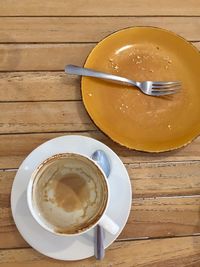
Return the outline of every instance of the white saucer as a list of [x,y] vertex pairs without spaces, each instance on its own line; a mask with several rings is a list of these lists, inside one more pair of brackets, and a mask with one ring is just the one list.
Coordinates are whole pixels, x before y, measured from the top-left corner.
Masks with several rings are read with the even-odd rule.
[[21,165],[17,173],[12,187],[11,198],[11,207],[14,220],[19,231],[25,240],[35,249],[41,253],[52,258],[63,260],[78,260],[90,257],[94,255],[94,245],[93,240],[94,230],[76,237],[68,237],[56,236],[43,229],[34,219],[31,215],[27,205],[26,194],[27,185],[33,170],[43,161],[47,158],[57,153],[72,152],[90,156],[95,150],[100,149],[106,153],[110,161],[111,167],[111,172],[109,177],[110,191],[110,204],[107,211],[107,215],[115,221],[119,225],[120,229],[119,233],[114,236],[106,232],[105,235],[105,247],[108,247],[117,237],[125,226],[131,209],[132,195],[131,186],[128,174],[123,164],[117,155],[112,150],[102,143],[94,139],[82,136],[69,135],[56,138],[44,143],[31,152]]

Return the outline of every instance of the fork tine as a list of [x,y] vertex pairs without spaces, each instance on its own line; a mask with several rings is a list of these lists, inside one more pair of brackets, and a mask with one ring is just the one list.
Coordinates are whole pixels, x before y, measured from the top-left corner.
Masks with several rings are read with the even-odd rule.
[[168,91],[156,91],[152,90],[151,92],[154,96],[154,94],[157,95],[163,95],[174,94],[180,92],[178,90]]
[[152,84],[152,88],[166,89],[174,88],[179,87],[177,88],[181,88],[181,85],[180,84],[174,85],[162,85],[164,86],[156,85]]
[[151,91],[151,95],[154,96],[161,96],[173,94],[177,93],[177,91],[175,90],[173,91],[163,91],[165,92],[159,91],[161,92],[155,91],[157,92]]
[[167,87],[162,88],[156,87],[152,87],[152,90],[155,91],[161,92],[162,90],[162,92],[169,91],[175,91],[173,90],[180,91],[181,90],[181,86],[172,86],[174,87],[170,87],[166,88]]
[[166,82],[156,81],[158,82],[153,81],[152,84],[153,85],[163,86],[170,85],[179,85],[182,83],[180,81],[176,81]]

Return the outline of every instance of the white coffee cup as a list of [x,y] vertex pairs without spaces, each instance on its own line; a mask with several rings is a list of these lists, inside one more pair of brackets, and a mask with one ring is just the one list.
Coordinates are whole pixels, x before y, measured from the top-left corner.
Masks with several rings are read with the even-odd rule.
[[55,155],[42,162],[33,173],[30,179],[27,189],[27,196],[28,206],[33,217],[42,227],[48,231],[57,235],[70,236],[79,235],[90,230],[98,224],[104,228],[107,231],[114,235],[119,231],[118,225],[110,218],[106,214],[110,199],[110,191],[106,176],[96,162],[90,158],[79,154],[71,153],[64,153]]

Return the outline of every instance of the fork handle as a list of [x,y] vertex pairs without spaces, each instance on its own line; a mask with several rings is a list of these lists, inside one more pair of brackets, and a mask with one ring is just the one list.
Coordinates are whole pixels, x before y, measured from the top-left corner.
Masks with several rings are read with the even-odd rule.
[[99,78],[104,79],[116,81],[121,83],[125,83],[130,85],[134,85],[137,86],[136,82],[131,80],[124,77],[119,76],[106,73],[97,71],[92,69],[86,68],[81,67],[73,65],[68,65],[66,66],[65,67],[65,72],[69,74],[73,74],[82,76],[86,76]]

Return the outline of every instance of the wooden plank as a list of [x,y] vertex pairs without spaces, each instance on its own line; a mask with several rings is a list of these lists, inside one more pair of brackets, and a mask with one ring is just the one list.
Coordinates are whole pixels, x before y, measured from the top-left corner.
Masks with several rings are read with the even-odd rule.
[[0,108],[3,112],[0,113],[0,133],[6,133],[29,132],[37,132],[66,131],[78,130],[76,131],[96,129],[94,125],[91,121],[84,108],[82,102],[76,102],[38,102],[16,103],[0,103]]
[[63,70],[63,72],[12,72],[0,73],[0,102],[3,101],[44,101],[67,100],[81,100],[80,91],[80,78],[75,76],[66,75]]
[[1,57],[0,66],[0,71],[5,71],[42,70],[60,70],[64,71],[65,64],[72,64],[83,65],[87,56],[91,50],[94,46],[94,44],[40,44],[0,44],[0,59]]
[[200,6],[198,1],[194,0],[180,1],[182,0],[170,0],[168,1],[160,0],[158,5],[157,0],[152,0],[150,5],[148,0],[127,0],[123,1],[123,5],[120,0],[102,0],[101,4],[97,1],[90,0],[88,1],[77,0],[73,2],[74,1],[63,1],[63,0],[56,2],[53,0],[43,0],[42,2],[38,0],[30,0],[28,6],[26,0],[1,0],[1,4],[0,15],[3,16],[71,16],[114,16],[131,15],[135,16],[138,15],[142,16],[147,15],[147,16],[160,15],[187,15],[185,16],[194,15],[200,15]]
[[187,235],[198,234],[200,230],[199,219],[199,214],[200,196],[193,196],[191,197],[166,197],[157,198],[141,199],[133,198],[132,210],[129,217],[128,222],[120,236],[120,238],[134,238],[149,237],[147,238],[155,237],[178,236]]
[[101,261],[97,261],[94,257],[80,261],[74,261],[62,262],[48,258],[30,248],[26,249],[18,249],[2,250],[0,253],[0,266],[5,267],[9,267],[13,266],[18,267],[38,267],[42,266],[47,267],[62,267],[66,266],[77,267],[106,267],[110,266],[139,267],[153,267],[157,266],[168,267],[172,267],[176,266],[183,267],[187,267],[191,266],[196,267],[200,265],[200,236],[194,237],[187,237],[140,241],[116,242],[107,249],[105,258]]
[[127,169],[132,182],[133,194],[134,197],[147,197],[170,196],[200,195],[200,161],[196,161],[190,162],[168,162],[154,163],[150,162],[148,163],[144,163],[126,164]]
[[78,18],[62,17],[10,17],[8,18],[0,18],[0,42],[12,43],[15,42],[51,42],[55,43],[62,42],[97,42],[106,36],[120,29],[135,26],[151,26],[164,28],[175,32],[192,41],[200,41],[200,36],[199,32],[200,24],[200,17],[106,17],[80,17]]
[[5,243],[5,247],[8,247],[8,245],[11,247],[24,247],[29,245],[27,244],[19,233],[15,226],[12,216],[10,206],[10,195],[13,179],[15,175],[15,172],[0,172],[0,215],[1,213],[0,220],[0,235],[1,239],[0,243],[0,248],[4,247],[3,242],[4,239]]
[[[30,71],[32,70],[37,71],[42,70],[46,71],[51,70],[63,71],[66,64],[72,64],[83,65],[89,53],[96,44],[0,44],[0,71]],[[200,50],[200,42],[195,42],[194,45]]]
[[[155,197],[159,191],[159,186],[168,189],[169,187],[166,182],[158,185],[154,198],[137,198],[137,182],[135,185],[135,180],[136,178],[131,176],[134,196],[130,215],[127,223],[123,231],[120,235],[119,239],[139,238],[143,237],[144,238],[176,236],[198,234],[200,230],[199,219],[200,196],[182,197]],[[12,183],[16,172],[8,172],[0,172],[0,209],[1,213],[0,226],[0,248],[23,247],[27,245],[18,232],[13,221],[10,208],[10,195]],[[145,196],[145,189],[148,197],[148,191],[143,184],[144,192],[143,196]],[[194,179],[187,179],[188,184],[192,183]],[[176,182],[176,177],[174,180],[174,185]],[[193,172],[190,169],[189,173]],[[149,185],[150,189],[151,191],[151,185]]]
[[[20,164],[29,153],[38,146],[44,142],[59,136],[73,134],[77,134],[91,137],[96,139],[106,144],[118,154],[124,163],[129,163],[154,162],[158,162],[185,161],[200,160],[200,137],[196,139],[190,144],[185,147],[170,152],[160,153],[146,153],[128,149],[119,145],[103,134],[99,131],[83,132],[76,132],[48,133],[28,134],[0,135],[0,169],[7,168],[18,168]],[[187,191],[190,189],[184,189]]]

